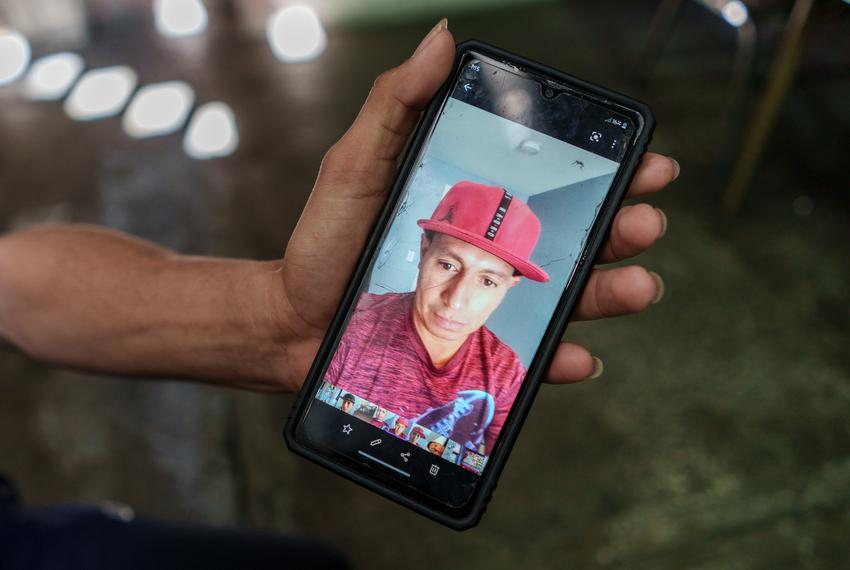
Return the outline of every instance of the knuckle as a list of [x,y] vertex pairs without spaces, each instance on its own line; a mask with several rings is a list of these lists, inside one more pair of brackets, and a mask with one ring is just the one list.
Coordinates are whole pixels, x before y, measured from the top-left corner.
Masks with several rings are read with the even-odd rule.
[[378,75],[373,84],[371,93],[379,93],[387,90],[389,86],[393,81],[396,72],[396,68],[392,68],[394,69],[387,70]]
[[350,146],[346,144],[344,139],[341,139],[328,150],[322,159],[319,172],[320,178],[322,182],[333,185],[350,182],[355,176],[361,166],[356,156],[351,153]]
[[650,303],[654,296],[654,282],[646,269],[636,265],[622,268],[620,278],[616,281],[614,289],[614,294],[618,302],[625,311],[633,313],[643,311]]
[[341,159],[343,152],[343,148],[340,141],[338,141],[330,147],[323,157],[321,163],[321,169],[323,170],[333,168]]
[[654,207],[649,204],[643,203],[634,205],[622,223],[619,234],[621,239],[629,245],[631,250],[637,253],[650,246],[655,241],[658,236],[659,216]]

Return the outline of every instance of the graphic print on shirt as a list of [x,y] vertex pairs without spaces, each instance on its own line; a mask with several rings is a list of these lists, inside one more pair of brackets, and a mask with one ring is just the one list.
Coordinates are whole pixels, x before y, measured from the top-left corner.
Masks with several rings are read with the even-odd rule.
[[465,448],[475,450],[483,443],[486,431],[493,419],[495,411],[495,402],[493,397],[486,392],[479,390],[464,390],[459,392],[454,400],[438,407],[430,408],[419,417],[414,418],[414,422],[425,427],[434,432],[461,443]]

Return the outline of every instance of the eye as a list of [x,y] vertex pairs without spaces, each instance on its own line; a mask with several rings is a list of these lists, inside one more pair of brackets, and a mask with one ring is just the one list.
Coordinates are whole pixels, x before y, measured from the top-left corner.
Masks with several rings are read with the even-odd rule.
[[452,271],[456,270],[456,268],[452,263],[444,261],[438,261],[438,265],[442,268],[447,271]]
[[497,287],[498,283],[490,279],[485,277],[484,279],[483,277],[483,283],[485,287]]

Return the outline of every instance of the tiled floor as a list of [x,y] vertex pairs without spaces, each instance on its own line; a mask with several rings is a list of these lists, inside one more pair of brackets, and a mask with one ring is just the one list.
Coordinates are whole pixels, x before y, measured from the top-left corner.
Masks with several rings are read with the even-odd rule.
[[[205,386],[96,377],[32,362],[10,348],[0,349],[0,469],[16,478],[27,501],[39,505],[62,501],[120,500],[151,516],[321,535],[347,552],[359,566],[530,568],[818,568],[847,566],[850,517],[850,391],[846,179],[811,146],[801,148],[795,133],[830,101],[847,101],[822,82],[794,90],[743,209],[734,220],[721,217],[717,205],[737,129],[718,114],[729,34],[689,11],[641,96],[652,104],[659,118],[655,149],[676,155],[683,167],[681,179],[652,203],[664,208],[670,220],[669,234],[641,262],[664,276],[668,288],[664,301],[642,316],[571,326],[567,336],[587,344],[606,361],[606,373],[599,381],[571,387],[543,388],[482,525],[464,534],[447,531],[289,454],[278,435],[291,398],[238,393]],[[265,258],[279,256],[304,204],[323,153],[348,126],[377,73],[407,56],[428,24],[330,31],[329,51],[316,62],[290,67],[274,62],[265,43],[217,28],[190,54],[175,51],[143,30],[110,35],[108,27],[83,54],[94,65],[125,63],[135,66],[143,83],[180,78],[193,85],[201,102],[220,98],[234,107],[243,144],[233,157],[209,162],[193,162],[182,152],[180,134],[142,142],[125,137],[116,118],[85,125],[68,120],[57,103],[31,103],[0,89],[0,231],[47,219],[108,224],[188,253]],[[577,3],[455,16],[450,23],[457,38],[479,37],[629,93],[628,64],[650,17],[647,6],[611,2],[592,7]]]

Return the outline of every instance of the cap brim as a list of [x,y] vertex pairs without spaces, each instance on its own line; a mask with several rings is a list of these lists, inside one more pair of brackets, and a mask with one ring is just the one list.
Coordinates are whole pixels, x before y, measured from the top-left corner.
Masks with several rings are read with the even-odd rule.
[[498,257],[510,264],[523,276],[536,282],[549,282],[549,274],[537,265],[514,254],[482,236],[474,234],[445,222],[434,221],[427,219],[421,219],[416,223],[425,230],[432,231],[446,234],[471,244]]

